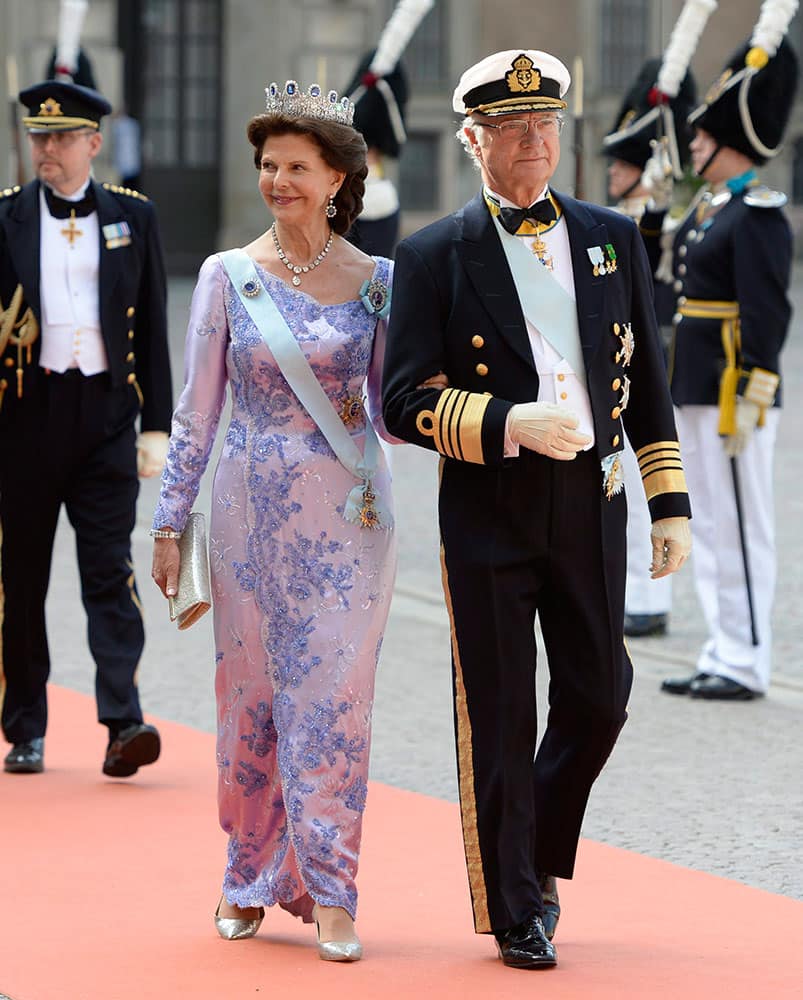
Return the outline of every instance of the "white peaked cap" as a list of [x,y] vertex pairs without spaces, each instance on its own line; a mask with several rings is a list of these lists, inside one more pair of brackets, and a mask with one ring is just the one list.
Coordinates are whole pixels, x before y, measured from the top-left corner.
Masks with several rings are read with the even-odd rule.
[[452,107],[458,113],[464,115],[477,111],[490,116],[526,111],[559,110],[567,107],[563,97],[570,86],[571,78],[567,67],[557,58],[543,51],[516,49],[493,53],[463,72],[454,93]]

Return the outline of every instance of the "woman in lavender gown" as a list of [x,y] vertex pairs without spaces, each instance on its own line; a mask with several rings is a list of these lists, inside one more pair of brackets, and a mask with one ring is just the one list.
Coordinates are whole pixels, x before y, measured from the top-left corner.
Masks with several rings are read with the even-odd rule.
[[[336,422],[367,457],[367,418],[380,430],[379,390],[392,265],[387,259],[367,257],[342,238],[360,210],[366,168],[364,139],[350,126],[349,105],[312,88],[304,95],[290,82],[283,90],[269,87],[267,110],[248,124],[261,195],[276,221],[244,250],[255,267],[256,287],[236,288],[218,254],[203,262],[192,301],[185,357],[185,386],[174,415],[168,458],[154,521],[154,578],[166,597],[176,589],[179,559],[176,539],[196,498],[229,384],[232,397],[231,417],[214,480],[209,541],[214,607],[220,823],[230,837],[222,897],[214,918],[220,935],[232,939],[255,935],[267,906],[277,903],[306,922],[316,921],[321,958],[352,961],[362,954],[354,929],[362,816],[366,799],[374,678],[391,596],[396,556],[390,509],[390,480],[380,447],[362,520],[347,520],[345,502],[356,482],[289,385],[241,296],[268,292],[332,405]],[[367,384],[368,416],[361,402]]]

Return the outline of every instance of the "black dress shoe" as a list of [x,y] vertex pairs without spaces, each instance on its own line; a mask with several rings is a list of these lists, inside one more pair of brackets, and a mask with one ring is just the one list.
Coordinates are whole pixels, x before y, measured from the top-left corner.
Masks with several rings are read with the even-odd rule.
[[729,678],[717,675],[708,675],[694,681],[689,692],[691,697],[712,700],[748,701],[761,696],[761,694]]
[[624,617],[624,635],[630,637],[644,637],[662,635],[666,633],[667,627],[668,615],[664,613],[658,614],[636,614],[632,615],[626,613]]
[[44,769],[43,755],[44,751],[44,738],[35,738],[34,739],[14,744],[4,760],[4,770],[9,773],[41,773]]
[[709,675],[701,672],[693,674],[683,678],[672,678],[663,680],[661,684],[661,690],[667,693],[679,695],[686,695],[690,693],[693,684],[699,680],[707,679]]
[[555,947],[547,939],[541,916],[533,916],[516,926],[496,935],[499,954],[504,964],[515,968],[530,969],[547,968],[555,966],[557,962]]
[[136,773],[139,767],[152,763],[158,759],[160,752],[160,737],[155,727],[142,723],[135,723],[119,731],[110,741],[102,768],[104,774],[113,777],[129,777]]
[[542,921],[547,939],[552,942],[556,929],[561,911],[555,876],[539,874],[538,881],[541,892],[543,904],[543,910]]

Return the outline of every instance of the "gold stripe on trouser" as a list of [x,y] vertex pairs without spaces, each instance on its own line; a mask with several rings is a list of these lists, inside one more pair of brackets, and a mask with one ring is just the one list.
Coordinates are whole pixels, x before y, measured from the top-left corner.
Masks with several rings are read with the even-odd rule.
[[733,435],[736,430],[735,408],[738,385],[741,374],[741,339],[739,317],[739,305],[737,301],[688,299],[678,308],[679,314],[685,317],[717,319],[722,320],[721,331],[721,339],[726,363],[720,379],[718,404],[719,408],[719,423],[718,432],[722,435]]
[[[126,564],[131,571],[126,581],[129,589],[132,602],[138,611],[141,618],[144,620],[144,610],[140,600],[136,591],[135,575],[133,563],[130,559],[126,559]],[[136,665],[132,681],[135,687],[138,687],[138,678],[139,664]]]
[[3,665],[3,654],[2,629],[4,618],[4,593],[2,579],[2,522],[0,522],[0,713],[2,710],[5,691],[5,679]]
[[441,545],[442,581],[446,605],[450,621],[455,677],[455,705],[460,807],[467,869],[471,893],[476,933],[486,933],[492,930],[488,909],[487,892],[479,840],[474,782],[472,732],[468,709],[459,648],[456,633],[444,551]]

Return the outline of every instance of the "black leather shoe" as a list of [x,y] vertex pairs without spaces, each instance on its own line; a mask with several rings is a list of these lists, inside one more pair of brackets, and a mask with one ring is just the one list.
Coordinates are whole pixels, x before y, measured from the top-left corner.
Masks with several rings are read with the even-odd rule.
[[748,701],[761,696],[761,694],[731,679],[717,675],[709,675],[693,681],[689,694],[693,698],[713,700]]
[[109,743],[102,769],[104,774],[113,777],[129,777],[136,773],[139,767],[156,762],[160,753],[160,737],[155,727],[142,723],[135,723],[118,732],[116,736]]
[[624,617],[624,635],[630,637],[644,637],[662,635],[666,633],[667,627],[668,615],[664,613],[658,614],[644,614],[632,615],[626,613]]
[[541,892],[543,904],[543,910],[542,921],[547,939],[552,942],[556,929],[561,911],[555,876],[539,874],[538,881]]
[[499,954],[504,964],[513,968],[531,969],[555,967],[557,961],[555,948],[547,939],[542,919],[538,916],[533,916],[518,925],[496,935]]
[[661,684],[661,690],[667,693],[679,695],[689,695],[693,684],[699,680],[707,679],[709,675],[705,673],[696,673],[683,678],[672,678],[663,680]]
[[41,773],[44,769],[44,738],[35,738],[34,739],[14,744],[4,760],[4,770],[9,773]]

